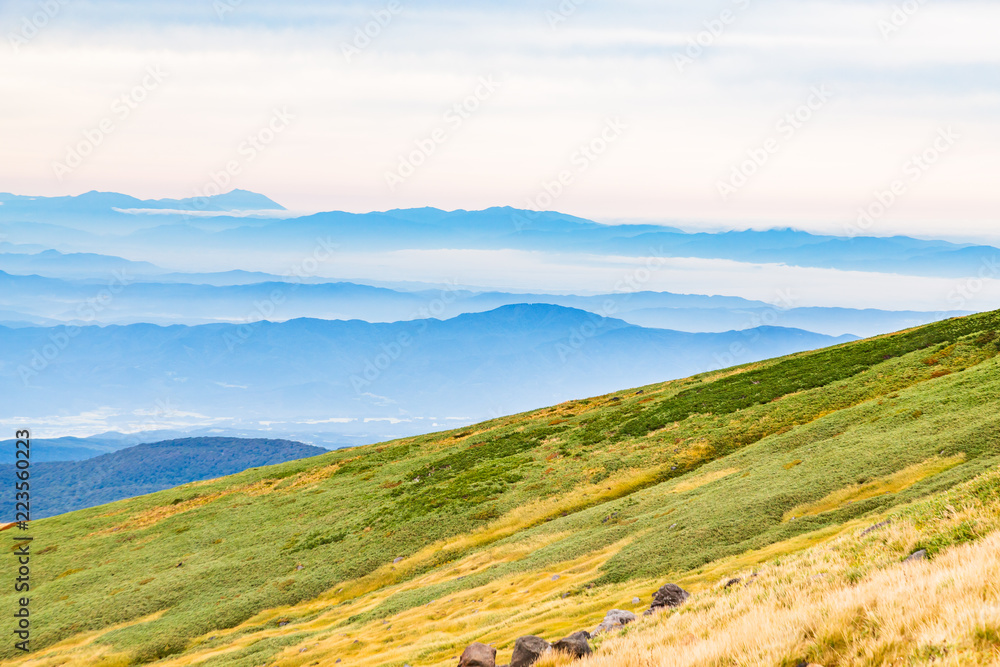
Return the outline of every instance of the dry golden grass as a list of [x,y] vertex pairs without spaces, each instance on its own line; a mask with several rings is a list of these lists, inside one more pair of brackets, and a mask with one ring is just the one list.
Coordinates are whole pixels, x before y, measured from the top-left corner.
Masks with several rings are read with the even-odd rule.
[[816,501],[794,507],[784,514],[783,520],[787,521],[794,517],[811,516],[838,509],[852,502],[857,502],[888,493],[897,493],[927,478],[950,469],[964,462],[966,458],[962,453],[946,458],[935,457],[906,468],[890,475],[861,484],[854,484],[835,491]]
[[[232,487],[223,491],[196,497],[171,505],[154,507],[131,516],[125,522],[97,532],[93,535],[107,535],[123,531],[134,530],[148,527],[172,517],[212,503],[224,497],[240,494],[252,497],[272,492],[273,481],[262,481],[251,484]],[[119,512],[104,516],[111,516]]]
[[107,633],[125,627],[155,621],[165,613],[161,611],[131,622],[119,625],[96,632],[84,633],[73,637],[31,654],[25,659],[16,664],[32,667],[126,667],[132,663],[131,656],[115,652],[111,646],[99,644],[98,640]]
[[[637,622],[614,637],[605,639],[593,657],[576,662],[552,653],[536,664],[540,667],[562,667],[571,663],[580,667],[703,667],[726,665],[766,665],[791,666],[806,663],[830,666],[895,665],[1000,665],[1000,532],[993,532],[979,540],[948,548],[931,561],[898,562],[926,537],[913,521],[897,521],[865,539],[853,534],[766,565],[755,574],[743,571],[740,585],[696,593],[682,609]],[[946,530],[962,526],[997,527],[997,507],[946,507],[946,516],[937,526]]]
[[740,471],[740,468],[727,468],[687,478],[677,484],[671,489],[671,493],[682,493],[693,490],[723,478]]

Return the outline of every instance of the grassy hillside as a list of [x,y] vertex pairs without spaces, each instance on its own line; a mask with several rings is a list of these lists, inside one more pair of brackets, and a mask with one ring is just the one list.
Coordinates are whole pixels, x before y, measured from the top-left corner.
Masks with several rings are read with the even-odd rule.
[[[1000,658],[1000,474],[995,470],[951,490],[897,511],[880,523],[852,531],[826,544],[737,573],[732,579],[694,596],[683,608],[635,624],[598,640],[600,650],[588,661],[574,664],[564,656],[548,655],[536,667],[643,667],[652,664],[665,667],[726,664],[795,665],[997,665]],[[904,560],[918,548],[929,551],[932,560]]]
[[[551,639],[597,624],[610,607],[638,610],[660,584],[674,580],[698,595],[755,564],[816,546],[905,505],[979,476],[1000,464],[1000,312],[942,322],[897,334],[557,406],[453,431],[327,454],[39,521],[34,526],[33,614],[36,665],[264,665],[452,665],[466,643],[493,642],[507,661],[516,636],[536,633]],[[24,661],[9,645],[1,645],[0,658],[13,665]],[[13,606],[13,596],[5,592],[1,604]]]

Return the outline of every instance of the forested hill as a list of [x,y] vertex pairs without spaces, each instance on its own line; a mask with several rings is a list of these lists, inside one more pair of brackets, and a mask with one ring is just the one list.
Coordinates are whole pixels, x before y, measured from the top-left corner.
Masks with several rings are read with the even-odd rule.
[[[182,484],[234,474],[253,467],[277,464],[326,453],[324,449],[286,440],[212,437],[199,437],[143,444],[83,461],[50,462],[36,463],[31,468],[31,515],[34,520],[174,487]],[[6,492],[2,499],[2,521],[13,521],[14,499]],[[0,477],[13,480],[13,465],[0,466]]]

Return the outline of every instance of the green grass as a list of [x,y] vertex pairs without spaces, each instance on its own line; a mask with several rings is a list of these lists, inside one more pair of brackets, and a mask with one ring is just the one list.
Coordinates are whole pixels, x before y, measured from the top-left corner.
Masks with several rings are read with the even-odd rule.
[[[1000,367],[996,334],[1000,312],[942,322],[897,334],[553,407],[453,431],[328,454],[33,522],[33,640],[37,650],[85,632],[104,631],[95,642],[140,664],[202,650],[208,637],[272,610],[329,595],[331,609],[346,603],[335,592],[343,588],[374,598],[339,622],[345,630],[522,573],[536,572],[621,543],[589,582],[598,589],[695,571],[714,561],[782,542],[949,489],[1000,462]],[[861,487],[935,458],[961,455],[965,461],[924,476],[907,487],[785,522],[784,513],[850,487]],[[497,562],[460,577],[447,575],[455,561],[494,549],[511,550],[538,543],[519,558]],[[264,638],[238,653],[207,660],[206,665],[263,664],[285,644]],[[543,501],[557,509],[518,520],[519,513]],[[435,543],[452,540],[456,546],[411,559]],[[16,658],[9,641],[0,646],[0,660]],[[5,590],[0,605],[12,609],[15,596]],[[427,585],[389,589],[427,576]],[[253,635],[273,626],[267,624],[239,630]],[[134,623],[159,611],[156,621]],[[390,571],[395,557],[409,558]],[[506,520],[517,529],[499,530]]]

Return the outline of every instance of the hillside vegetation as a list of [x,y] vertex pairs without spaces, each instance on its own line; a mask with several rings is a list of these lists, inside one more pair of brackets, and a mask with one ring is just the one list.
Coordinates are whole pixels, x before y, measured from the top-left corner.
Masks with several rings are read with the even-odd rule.
[[[506,417],[469,428],[390,442],[263,468],[39,521],[32,526],[36,562],[32,590],[34,665],[314,665],[453,665],[465,645],[475,641],[495,644],[505,662],[518,635],[537,634],[552,639],[595,626],[610,608],[640,611],[660,584],[673,580],[696,595],[682,611],[631,626],[601,649],[632,651],[640,665],[649,631],[697,645],[728,606],[735,625],[768,618],[767,604],[789,615],[782,626],[800,639],[761,638],[780,660],[829,659],[855,649],[851,632],[877,637],[893,628],[858,619],[837,639],[809,648],[821,624],[807,622],[829,590],[847,584],[858,602],[897,575],[878,568],[903,558],[921,539],[936,558],[924,567],[928,577],[947,577],[964,563],[946,547],[960,541],[981,549],[994,497],[976,490],[1000,462],[1000,312],[946,321],[896,334]],[[981,515],[964,515],[961,504],[940,505],[944,492],[978,477],[953,492],[979,497]],[[759,567],[763,586],[716,591],[721,582]],[[914,518],[858,540],[857,530],[900,512]],[[10,646],[0,646],[5,665],[26,663]],[[988,652],[993,631],[984,625],[978,646]],[[829,578],[806,579],[812,567],[829,569]],[[695,657],[683,664],[731,664]],[[910,651],[907,638],[900,637],[893,650]],[[686,614],[688,630],[669,620]]]

